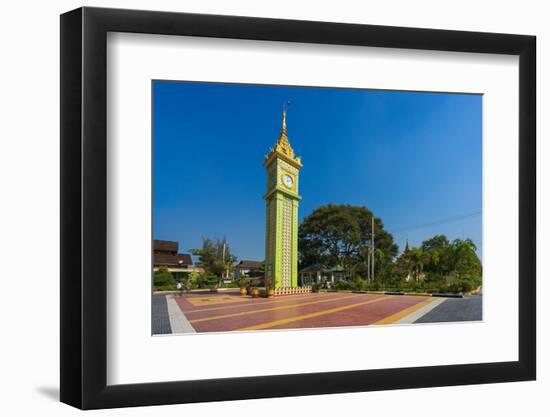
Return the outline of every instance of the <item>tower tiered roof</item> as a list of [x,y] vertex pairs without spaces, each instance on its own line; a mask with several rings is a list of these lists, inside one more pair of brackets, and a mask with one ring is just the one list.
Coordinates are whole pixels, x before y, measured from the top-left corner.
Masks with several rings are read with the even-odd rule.
[[295,156],[295,152],[290,144],[287,132],[286,120],[287,114],[287,110],[286,105],[284,111],[283,109],[281,131],[278,139],[274,147],[270,148],[268,155],[266,155],[264,165],[265,166],[269,165],[276,155],[281,156],[285,160],[298,168],[302,168],[301,160],[301,156]]

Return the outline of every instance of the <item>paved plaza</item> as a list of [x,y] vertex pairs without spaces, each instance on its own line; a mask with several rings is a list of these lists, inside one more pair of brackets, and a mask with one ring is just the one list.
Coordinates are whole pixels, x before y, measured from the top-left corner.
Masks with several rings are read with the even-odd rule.
[[[252,298],[248,296],[242,296],[235,292],[218,292],[220,293],[157,294],[153,295],[153,334],[182,333],[191,333],[309,328],[378,325],[448,321],[481,320],[481,297],[477,297],[473,302],[469,298],[461,299],[447,299],[437,297],[325,292],[308,294],[283,296],[271,298]],[[463,313],[462,304],[466,307],[467,313]]]

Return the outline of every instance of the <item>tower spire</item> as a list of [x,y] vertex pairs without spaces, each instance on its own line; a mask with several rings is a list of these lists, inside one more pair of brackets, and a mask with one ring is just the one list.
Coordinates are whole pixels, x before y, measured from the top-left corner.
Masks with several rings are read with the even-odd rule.
[[295,155],[295,152],[290,144],[289,139],[287,135],[287,127],[286,122],[288,109],[291,103],[290,101],[286,101],[283,106],[281,129],[280,134],[274,147],[270,149],[269,154],[265,158],[265,164],[269,164],[269,163],[275,155],[282,155],[287,158],[293,163],[297,164],[298,167],[301,167],[301,158]]

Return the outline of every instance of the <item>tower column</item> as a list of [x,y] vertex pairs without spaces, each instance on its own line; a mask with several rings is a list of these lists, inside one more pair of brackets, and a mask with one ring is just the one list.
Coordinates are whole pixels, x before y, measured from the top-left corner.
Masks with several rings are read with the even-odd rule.
[[298,207],[301,197],[298,193],[298,180],[299,172],[302,167],[301,158],[295,155],[287,136],[286,117],[286,108],[283,114],[280,136],[274,147],[270,149],[264,160],[264,166],[267,171],[267,191],[263,198],[266,200],[266,244],[265,271],[266,285],[277,288],[298,286]]
[[292,205],[292,225],[294,232],[292,235],[292,257],[295,261],[292,265],[291,277],[292,287],[298,287],[298,261],[297,263],[298,255],[298,208],[299,204],[298,200],[293,200]]

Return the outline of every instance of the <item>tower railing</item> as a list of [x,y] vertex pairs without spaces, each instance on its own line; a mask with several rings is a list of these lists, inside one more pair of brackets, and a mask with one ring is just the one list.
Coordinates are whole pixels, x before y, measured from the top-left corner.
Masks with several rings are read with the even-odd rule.
[[274,295],[278,296],[285,295],[303,294],[312,292],[312,287],[310,286],[304,286],[302,287],[283,287],[275,288],[274,291]]

